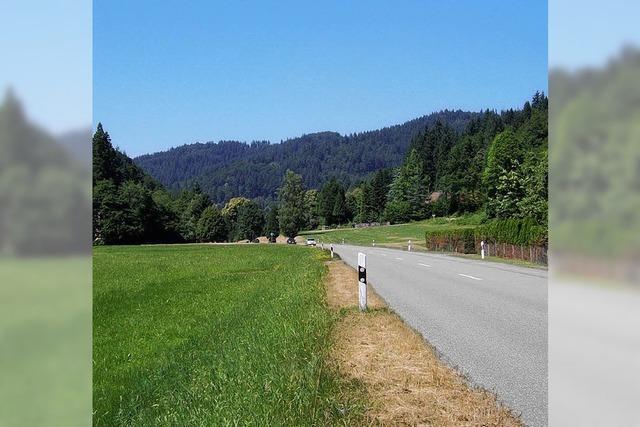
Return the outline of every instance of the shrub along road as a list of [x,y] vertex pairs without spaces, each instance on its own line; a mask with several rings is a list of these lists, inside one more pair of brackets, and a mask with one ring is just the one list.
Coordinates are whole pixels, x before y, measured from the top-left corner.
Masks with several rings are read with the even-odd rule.
[[445,362],[456,367],[474,383],[496,393],[499,398],[517,413],[521,413],[524,423],[531,426],[547,425],[547,271],[476,261],[442,255],[418,253],[379,248],[335,245],[336,252],[351,266],[356,266],[358,252],[367,253],[367,276],[379,295],[412,327],[422,334],[442,355]]

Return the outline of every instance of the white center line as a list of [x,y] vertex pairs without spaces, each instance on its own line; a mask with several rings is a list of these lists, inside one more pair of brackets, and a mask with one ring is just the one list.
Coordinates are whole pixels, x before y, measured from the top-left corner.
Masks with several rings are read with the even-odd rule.
[[401,258],[397,257],[394,259],[399,260],[404,260]]
[[431,266],[426,264],[420,263],[417,264],[425,267],[431,267]]
[[480,281],[483,280],[483,279],[476,277],[464,274],[459,274],[459,276],[461,276],[466,277],[471,279]]

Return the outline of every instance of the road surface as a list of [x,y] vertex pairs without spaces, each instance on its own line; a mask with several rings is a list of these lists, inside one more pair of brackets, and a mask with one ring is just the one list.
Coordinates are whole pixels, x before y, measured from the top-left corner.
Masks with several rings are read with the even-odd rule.
[[367,278],[378,294],[384,298],[392,309],[439,351],[443,360],[460,371],[474,384],[496,393],[500,401],[522,416],[522,420],[529,426],[547,426],[547,271],[443,255],[411,252],[375,247],[361,247],[345,245],[334,245],[335,250],[348,265],[357,266],[357,252],[367,253]]
[[640,426],[640,414],[638,410],[640,398],[640,294],[638,287],[626,287],[595,278],[588,280],[551,278],[549,289],[549,323],[550,327],[549,342],[549,368],[550,372],[549,403],[549,421],[551,426]]

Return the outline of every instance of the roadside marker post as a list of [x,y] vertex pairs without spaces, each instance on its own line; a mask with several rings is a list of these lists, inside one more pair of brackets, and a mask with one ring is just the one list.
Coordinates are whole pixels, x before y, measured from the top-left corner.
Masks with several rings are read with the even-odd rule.
[[411,240],[409,240],[408,243],[408,252],[411,252]]
[[485,248],[485,242],[483,241],[481,241],[481,257],[484,261],[485,257],[485,251],[484,246]]
[[331,253],[331,257],[333,260],[334,256],[334,251],[333,244],[331,244],[330,249]]
[[366,267],[366,254],[362,253],[358,253],[358,275],[359,297],[359,307],[360,311],[365,311],[367,308],[367,290]]
[[345,241],[344,237],[342,240],[342,244],[344,245]]
[[375,240],[373,240],[372,245],[373,246],[375,247]]

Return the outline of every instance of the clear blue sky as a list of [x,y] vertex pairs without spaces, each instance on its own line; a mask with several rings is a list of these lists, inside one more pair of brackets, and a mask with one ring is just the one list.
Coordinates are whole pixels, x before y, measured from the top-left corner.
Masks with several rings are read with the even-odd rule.
[[441,109],[473,109],[518,107],[537,90],[547,90],[547,1],[336,1],[310,2],[294,1],[250,2],[98,0],[94,5],[94,122],[101,121],[117,146],[134,156],[192,142],[231,139],[246,141],[268,139],[272,142],[326,129],[346,133],[373,129],[402,122]]

